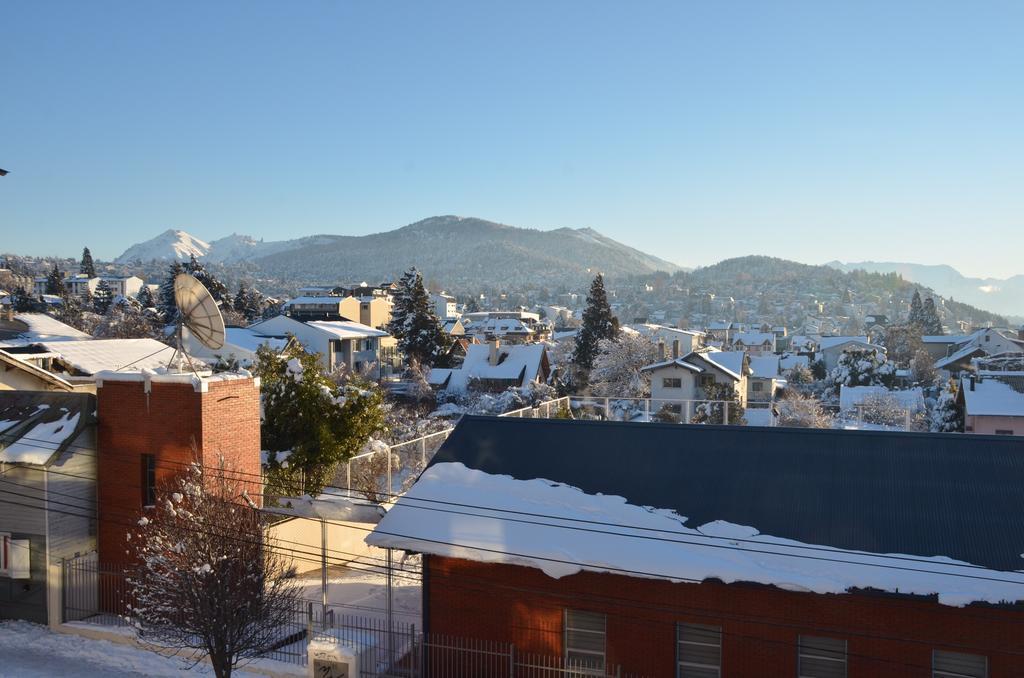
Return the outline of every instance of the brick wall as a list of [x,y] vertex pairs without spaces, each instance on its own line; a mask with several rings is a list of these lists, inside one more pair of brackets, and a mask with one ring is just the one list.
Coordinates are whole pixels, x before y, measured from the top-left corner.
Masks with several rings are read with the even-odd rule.
[[556,580],[533,568],[488,564],[431,556],[425,559],[424,621],[428,632],[514,643],[520,651],[561,655],[564,607],[606,613],[608,663],[621,665],[623,671],[652,676],[675,676],[675,625],[681,621],[722,627],[722,675],[732,677],[797,676],[797,637],[802,634],[846,639],[849,676],[878,678],[929,677],[933,649],[958,650],[958,646],[975,646],[958,651],[989,656],[989,676],[1024,676],[1024,607],[1013,610],[977,606],[956,608],[921,599],[872,594],[823,595],[784,591],[770,586],[716,583],[688,584],[586,572]]
[[259,391],[252,378],[205,382],[206,391],[198,391],[193,384],[152,382],[148,394],[144,382],[105,380],[97,391],[98,437],[97,496],[99,515],[98,540],[100,561],[106,563],[126,562],[126,523],[135,523],[142,509],[142,454],[155,455],[158,487],[171,481],[177,470],[194,460],[193,445],[198,449],[200,461],[206,467],[219,467],[222,456],[225,468],[241,472],[249,483],[249,493],[256,502],[260,495],[258,476],[260,469]]

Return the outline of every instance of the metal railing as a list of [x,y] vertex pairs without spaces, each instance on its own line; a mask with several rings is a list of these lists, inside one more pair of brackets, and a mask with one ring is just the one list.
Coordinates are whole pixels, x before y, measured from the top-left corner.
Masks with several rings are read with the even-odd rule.
[[[383,450],[375,450],[351,457],[345,464],[343,480],[350,496],[354,493],[375,501],[385,501],[393,495],[402,493],[409,488],[454,429],[449,428],[422,437],[389,446],[390,454],[385,459]],[[533,406],[502,413],[497,416],[523,418],[554,418],[560,410],[570,407],[570,397],[562,397]]]
[[[696,415],[703,410],[708,423],[729,424],[736,413],[732,410],[739,405],[734,401],[695,399],[641,398],[605,397],[597,396],[573,395],[569,397],[574,415],[591,416],[613,421],[692,423]],[[765,411],[763,425],[774,426],[773,401],[749,401],[740,407],[746,412],[757,411]]]

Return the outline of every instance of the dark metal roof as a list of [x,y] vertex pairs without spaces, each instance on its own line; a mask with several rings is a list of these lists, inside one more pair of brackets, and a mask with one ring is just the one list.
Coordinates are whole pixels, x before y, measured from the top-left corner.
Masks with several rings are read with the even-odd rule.
[[430,463],[459,462],[478,470],[525,480],[539,478],[570,484],[589,494],[623,495],[631,504],[676,510],[694,528],[716,519],[754,527],[762,533],[813,544],[867,552],[949,557],[998,570],[1024,570],[1024,438],[1001,436],[604,422],[464,416]]
[[[0,450],[19,441],[30,445],[35,444],[42,450],[53,449],[45,465],[50,465],[67,450],[85,428],[95,425],[96,396],[90,393],[46,391],[0,391]],[[32,438],[33,429],[40,425],[56,422],[74,415],[79,415],[75,428],[60,432],[63,433],[47,440]]]

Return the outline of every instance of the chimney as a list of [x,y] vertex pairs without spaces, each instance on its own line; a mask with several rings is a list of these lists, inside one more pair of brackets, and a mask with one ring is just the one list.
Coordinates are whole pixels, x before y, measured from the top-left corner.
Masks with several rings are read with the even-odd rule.
[[673,359],[678,359],[680,356],[680,339],[674,339],[672,345],[672,355]]
[[488,345],[490,346],[489,357],[489,363],[492,367],[498,365],[499,352],[500,346],[500,341],[497,337]]
[[658,342],[658,358],[659,362],[664,361],[666,357],[666,346],[664,340],[660,339]]
[[975,391],[976,380],[976,376],[972,374],[970,377],[969,382],[969,388],[971,392]]

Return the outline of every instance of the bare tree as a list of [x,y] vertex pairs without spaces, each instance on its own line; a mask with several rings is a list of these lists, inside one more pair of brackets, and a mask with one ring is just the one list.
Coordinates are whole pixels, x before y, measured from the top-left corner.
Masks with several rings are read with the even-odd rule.
[[786,389],[784,397],[775,402],[778,412],[777,426],[785,427],[816,428],[831,428],[833,418],[822,406],[820,401],[815,397],[790,389]]
[[139,566],[128,582],[133,603],[127,612],[139,635],[154,651],[164,654],[185,654],[197,660],[208,656],[217,678],[227,678],[242,661],[257,656],[280,638],[295,609],[297,589],[289,585],[287,567],[264,537],[263,515],[242,501],[242,483],[235,481],[230,471],[207,471],[194,464],[159,493],[153,513],[140,519],[138,531],[129,535],[139,559]]

